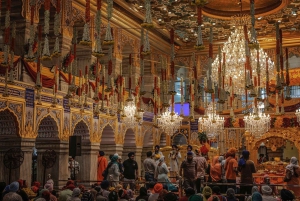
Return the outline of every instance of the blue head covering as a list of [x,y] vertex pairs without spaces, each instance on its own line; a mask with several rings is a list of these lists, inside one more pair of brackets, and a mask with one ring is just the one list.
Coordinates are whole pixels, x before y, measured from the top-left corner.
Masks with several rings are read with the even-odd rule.
[[106,155],[105,154],[104,151],[99,151],[99,155],[102,156]]
[[243,158],[245,157],[242,157],[239,159],[238,166],[243,166],[241,167],[245,166],[246,162],[247,161]]
[[245,158],[249,158],[250,152],[248,150],[244,150],[242,153],[242,156]]
[[19,189],[19,184],[16,180],[15,182],[12,182],[9,187],[9,191],[12,192],[17,192]]
[[251,201],[263,201],[261,194],[258,192],[254,192],[252,195]]
[[193,147],[190,145],[188,145],[187,148],[191,148],[189,149],[193,150]]
[[118,159],[118,156],[117,155],[113,155],[112,159],[111,157],[111,162],[116,163]]

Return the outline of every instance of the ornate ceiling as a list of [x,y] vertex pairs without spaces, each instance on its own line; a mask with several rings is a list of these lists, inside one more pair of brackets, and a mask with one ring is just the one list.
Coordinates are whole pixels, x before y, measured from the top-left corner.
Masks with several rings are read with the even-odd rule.
[[[255,26],[260,43],[267,48],[274,47],[275,45],[275,23],[279,22],[284,35],[285,45],[288,46],[299,44],[300,14],[299,8],[300,6],[300,0],[255,0],[255,6],[256,26]],[[151,0],[152,10],[152,16],[158,25],[155,29],[174,28],[177,37],[177,41],[181,46],[189,48],[193,46],[196,40],[197,18],[197,10],[196,6],[191,4],[191,0]],[[240,14],[240,10],[242,9],[242,14],[250,14],[250,0],[209,0],[209,3],[204,6],[203,11],[203,22],[202,31],[205,42],[207,41],[209,33],[209,28],[213,25],[214,43],[222,42],[227,39],[231,32],[235,29],[235,25],[231,18],[233,16]],[[140,18],[145,15],[144,1],[138,0],[126,0],[129,9],[127,10]],[[274,45],[270,45],[270,41],[274,43]]]

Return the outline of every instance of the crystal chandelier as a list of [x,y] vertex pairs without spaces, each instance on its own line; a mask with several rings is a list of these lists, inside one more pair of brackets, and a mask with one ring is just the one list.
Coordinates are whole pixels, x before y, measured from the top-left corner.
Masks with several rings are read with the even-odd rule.
[[267,132],[270,128],[271,117],[270,116],[263,113],[262,108],[259,108],[253,104],[252,112],[249,115],[245,116],[244,117],[245,126],[245,130],[250,132],[254,137],[258,138],[260,137]]
[[206,113],[203,117],[199,117],[198,123],[200,130],[205,131],[207,134],[208,138],[215,138],[218,134],[224,130],[224,121],[225,123],[224,117],[222,117],[216,114],[215,103],[213,102],[212,104],[208,104],[206,111]]
[[128,127],[133,128],[138,125],[141,125],[143,122],[143,115],[144,111],[141,109],[137,110],[137,108],[134,99],[131,97],[126,100],[127,104],[124,107],[124,109],[122,117],[122,123],[123,123]]
[[[248,43],[246,39],[245,32],[243,24],[240,24],[235,30],[224,44],[222,51],[223,54],[217,56],[212,65],[212,75],[211,77],[214,83],[218,83],[220,72],[224,83],[223,83],[225,91],[229,91],[232,86],[235,94],[244,95],[245,91],[245,86],[247,86],[249,81],[253,83],[253,80],[247,80],[247,74],[251,74],[250,73],[249,69],[246,69],[247,56],[249,55],[249,63],[251,67],[252,75],[251,77],[259,79],[258,77],[262,78],[259,84],[265,87],[267,74],[269,75],[269,80],[274,79],[275,75],[274,70],[274,64],[268,56],[266,52],[261,48],[249,48]],[[250,32],[247,34],[250,35]]]
[[157,126],[162,129],[165,133],[169,135],[173,135],[175,131],[179,129],[182,123],[182,119],[184,119],[181,117],[173,111],[170,111],[170,108],[167,108],[161,115],[160,117],[157,117]]
[[297,117],[297,122],[300,123],[300,109],[297,109],[295,113],[295,114]]

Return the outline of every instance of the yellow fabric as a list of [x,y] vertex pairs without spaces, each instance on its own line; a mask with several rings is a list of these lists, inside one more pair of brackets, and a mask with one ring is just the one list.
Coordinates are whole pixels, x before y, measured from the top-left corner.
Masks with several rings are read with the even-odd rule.
[[[4,60],[4,53],[2,52],[0,52],[0,62],[1,64]],[[20,56],[16,56],[15,54],[14,58],[14,62],[16,62],[19,58],[20,60]],[[10,60],[10,56],[11,56],[9,53],[8,59]]]

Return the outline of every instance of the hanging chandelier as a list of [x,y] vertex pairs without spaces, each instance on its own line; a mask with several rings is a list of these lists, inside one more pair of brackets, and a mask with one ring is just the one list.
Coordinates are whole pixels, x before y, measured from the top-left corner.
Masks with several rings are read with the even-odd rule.
[[209,103],[206,109],[206,113],[203,117],[199,117],[198,123],[200,131],[205,131],[207,135],[208,138],[212,139],[219,135],[224,129],[224,121],[225,123],[224,117],[222,117],[216,114],[215,104],[213,101],[210,105]]
[[252,111],[249,115],[245,116],[244,117],[245,127],[245,131],[249,131],[254,137],[258,138],[260,137],[267,132],[270,128],[271,117],[270,116],[263,113],[262,109],[254,105],[256,104],[253,104]]
[[[254,79],[260,79],[259,85],[265,86],[267,81],[267,73],[269,76],[269,80],[274,79],[275,75],[274,70],[274,64],[263,49],[258,47],[254,48],[249,48],[250,44],[248,41],[248,35],[251,34],[247,32],[243,23],[246,23],[246,17],[242,20],[235,20],[236,24],[238,24],[235,30],[224,44],[222,51],[223,55],[219,54],[214,61],[212,65],[212,74],[211,78],[214,83],[218,83],[219,75],[221,74],[225,91],[233,90],[234,94],[243,95],[245,94],[245,87],[249,87],[254,84]],[[249,63],[246,63],[248,59]],[[247,34],[245,34],[245,30]]]
[[157,117],[157,127],[161,128],[163,131],[164,132],[169,135],[173,135],[181,126],[182,124],[182,120],[183,118],[178,115],[178,114],[173,111],[170,110],[170,108],[166,108],[164,112],[162,113],[160,117]]
[[135,103],[134,99],[131,97],[126,100],[126,104],[124,107],[124,109],[122,117],[122,123],[124,123],[127,127],[132,128],[133,128],[138,125],[141,125],[143,122],[143,115],[144,111],[141,109],[138,110]]

